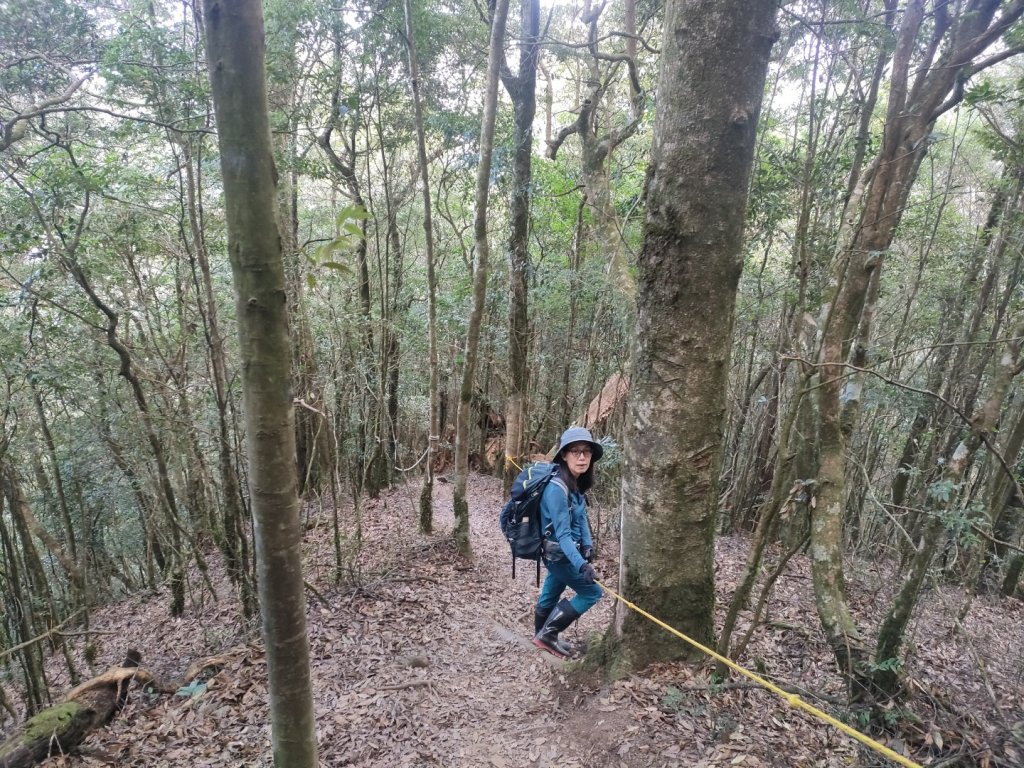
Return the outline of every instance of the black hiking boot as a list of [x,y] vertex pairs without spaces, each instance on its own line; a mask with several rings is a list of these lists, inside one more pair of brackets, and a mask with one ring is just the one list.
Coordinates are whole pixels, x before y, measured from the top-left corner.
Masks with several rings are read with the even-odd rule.
[[[540,632],[550,615],[553,609],[545,610],[535,608],[534,617],[535,621],[534,625],[535,635]],[[568,655],[573,656],[578,655],[580,649],[577,644],[572,643],[564,638],[560,637],[556,640],[558,648]]]
[[560,658],[568,658],[573,655],[574,649],[567,643],[559,638],[559,634],[580,616],[568,600],[563,599],[555,607],[547,618],[542,628],[535,635],[533,639],[534,645],[547,651]]
[[535,606],[534,615],[534,625],[535,635],[540,632],[547,620],[550,614],[554,610],[553,608],[546,610],[541,609]]

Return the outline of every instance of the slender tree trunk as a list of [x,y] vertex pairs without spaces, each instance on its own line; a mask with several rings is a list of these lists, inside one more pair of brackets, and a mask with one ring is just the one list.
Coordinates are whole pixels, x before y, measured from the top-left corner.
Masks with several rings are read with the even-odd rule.
[[[0,532],[5,558],[5,581],[8,585],[5,603],[18,640],[23,643],[38,635],[57,622],[53,594],[40,556],[32,539],[34,525],[26,518],[31,512],[24,497],[19,478],[14,467],[0,457]],[[26,698],[26,714],[30,715],[47,703],[49,694],[42,647],[34,643],[19,650],[17,658],[22,669]],[[2,507],[6,499],[13,531],[8,531]]]
[[411,0],[404,0],[405,26],[413,98],[424,215],[423,223],[426,253],[429,363],[429,432],[423,485],[421,490],[419,510],[419,525],[422,533],[431,533],[433,526],[433,498],[434,464],[439,438],[439,388],[436,292],[437,288],[429,166],[426,151],[426,143],[420,91],[419,69],[412,23],[412,9]]
[[[225,558],[229,578],[239,587],[244,616],[253,616],[259,610],[248,566],[247,514],[244,506],[241,486],[233,461],[233,448],[231,438],[231,397],[225,348],[225,336],[221,329],[217,304],[214,294],[208,247],[202,226],[201,187],[194,167],[201,167],[187,143],[185,158],[188,221],[192,238],[193,272],[197,285],[199,313],[202,320],[213,379],[217,419],[218,470],[221,483],[222,506],[221,523],[215,530],[217,542]],[[195,266],[199,268],[199,275],[195,276]]]
[[[375,427],[381,403],[375,401],[375,388],[372,383],[378,380],[372,314],[367,215],[361,215],[359,221],[359,233],[353,250],[357,267],[359,328],[358,359],[354,369],[358,372],[357,388],[359,393],[361,415],[357,425],[357,450],[351,477],[356,490],[360,493],[367,489],[374,496],[380,489],[372,485],[364,490],[364,479],[375,474],[373,465],[379,454]],[[353,205],[364,213],[368,211],[367,202],[356,171],[358,155],[356,148],[358,121],[349,119],[346,133],[341,130],[342,86],[340,75],[331,94],[330,116],[317,140]],[[336,27],[333,31],[334,57],[342,57],[342,30]],[[337,150],[332,142],[336,133],[340,137],[341,151]]]
[[[958,495],[951,491],[943,508],[936,509],[923,526],[923,534],[911,562],[908,575],[880,627],[875,652],[876,663],[869,680],[860,682],[865,687],[871,685],[885,696],[894,696],[898,694],[901,682],[898,664],[883,662],[898,661],[906,629],[915,607],[940,535],[944,529],[942,513],[950,511]],[[945,463],[941,479],[955,487],[959,485],[974,453],[983,442],[989,445],[1012,380],[1021,370],[1021,338],[1024,334],[1024,325],[1015,330],[1007,353],[1003,355],[990,383],[988,396],[970,425],[971,431],[969,436],[957,444]]]
[[[566,338],[571,339],[575,338],[578,322],[580,299],[581,270],[584,261],[587,238],[584,214],[586,207],[585,197],[582,197],[577,208],[571,248],[569,254],[569,300]],[[574,360],[567,354],[562,362],[561,391],[561,416],[555,424],[549,425],[549,432],[556,432],[571,423],[574,402],[572,390],[572,376]]]
[[[120,315],[98,296],[85,273],[71,254],[67,254],[61,261],[85,292],[95,307],[106,317],[107,323],[105,331],[107,345],[119,356],[119,373],[130,385],[136,405],[156,466],[161,500],[171,533],[170,572],[171,603],[170,612],[173,617],[184,614],[185,604],[184,542],[188,535],[181,519],[167,461],[167,451],[154,423],[150,406],[137,372],[137,367],[130,350],[120,338],[118,330]],[[202,571],[206,572],[205,562],[199,549],[193,546],[192,550]]]
[[468,472],[471,409],[475,384],[480,332],[485,308],[489,247],[487,227],[487,212],[500,68],[509,0],[496,0],[492,18],[485,97],[480,139],[480,158],[477,168],[474,225],[474,249],[476,257],[473,278],[473,306],[469,320],[464,356],[463,374],[456,418],[455,475],[454,492],[455,529],[454,536],[459,551],[465,556],[471,555],[468,503],[466,499]]
[[845,593],[842,550],[844,525],[846,437],[853,425],[843,423],[841,405],[849,342],[860,322],[874,271],[881,269],[927,148],[927,140],[939,116],[957,104],[964,94],[957,84],[962,72],[1024,13],[1024,4],[989,2],[952,16],[957,9],[938,5],[929,39],[922,43],[926,12],[922,0],[910,0],[905,7],[896,37],[882,142],[870,175],[859,211],[851,205],[847,218],[849,223],[837,253],[835,274],[838,279],[831,300],[825,304],[821,349],[821,377],[818,436],[821,452],[816,503],[811,529],[812,574],[819,619],[841,670],[846,676],[854,702],[872,698],[862,682],[870,677],[870,657],[862,635],[851,614]]
[[1024,569],[1024,556],[1019,553],[1012,558],[1001,586],[1001,593],[1007,597],[1013,597],[1016,593],[1021,574]]
[[[989,460],[992,474],[986,494],[984,527],[991,530],[994,543],[983,540],[978,542],[974,567],[964,581],[969,594],[990,588],[989,577],[993,566],[1005,559],[1007,554],[1006,542],[1014,537],[1018,524],[1020,499],[1018,491],[1020,486],[1016,478],[1007,474],[1002,465],[995,457],[990,455]],[[1002,457],[1010,467],[1016,467],[1024,442],[1024,407],[1018,406],[1012,422],[1014,426],[999,446]]]
[[[595,246],[607,255],[609,273],[618,289],[630,302],[636,298],[636,285],[628,265],[619,218],[613,203],[609,166],[612,154],[617,147],[636,132],[644,113],[646,98],[640,85],[636,59],[635,0],[625,1],[626,53],[608,53],[600,50],[599,20],[606,3],[595,4],[592,0],[585,0],[578,19],[587,26],[587,85],[589,92],[581,104],[575,121],[562,129],[556,137],[548,142],[548,156],[553,159],[567,137],[578,133],[581,144],[581,173],[585,190],[586,205],[591,211]],[[598,126],[605,121],[598,117],[612,77],[609,72],[602,71],[602,63],[615,62],[614,66],[625,64],[628,75],[629,110],[628,121],[618,129],[601,131]]]
[[279,222],[287,284],[289,326],[292,337],[292,377],[295,396],[305,405],[295,410],[297,461],[300,497],[310,491],[315,493],[324,491],[333,470],[333,463],[323,410],[325,398],[310,320],[304,299],[306,274],[304,257],[299,253],[299,162],[296,137],[299,131],[297,96],[301,75],[298,50],[301,43],[301,26],[297,23],[304,13],[301,4],[266,4],[268,100],[272,125],[272,140],[279,177],[277,191]]
[[[758,119],[770,51],[777,36],[774,1],[670,0],[665,7],[664,36],[644,243],[639,260],[638,310],[623,477],[620,585],[626,597],[700,641],[711,642],[714,593],[712,553],[716,520],[734,300],[742,263],[742,235]],[[620,642],[617,660],[627,668],[687,655],[690,650],[634,613],[618,611],[614,631]]]
[[98,431],[101,438],[110,451],[115,464],[127,480],[135,497],[138,508],[140,526],[145,544],[145,560],[144,569],[146,585],[151,589],[156,589],[157,581],[153,566],[156,565],[161,574],[165,573],[168,565],[160,539],[160,532],[158,528],[156,509],[159,503],[147,494],[144,483],[128,460],[123,447],[115,440],[110,428],[107,406],[107,394],[102,375],[97,371],[94,376],[97,386],[99,408]]
[[509,344],[508,362],[509,370],[506,410],[505,461],[501,464],[506,492],[510,487],[516,473],[516,466],[522,467],[525,463],[526,442],[524,433],[527,415],[529,327],[528,298],[530,213],[533,143],[533,124],[536,112],[536,87],[539,52],[539,0],[521,0],[521,29],[519,66],[517,75],[502,71],[502,79],[513,104],[515,128],[513,132],[511,194],[509,207],[510,233],[507,250],[509,277],[509,308],[508,312]]
[[[1007,544],[1015,539],[1021,521],[1024,498],[1020,493],[1018,477],[1010,477],[995,459],[991,457],[994,475],[989,492],[988,507],[989,518],[994,521],[992,525],[992,536],[995,541],[989,543],[977,580],[978,589],[987,590],[995,587],[993,571],[1005,561],[1010,553]],[[1017,466],[1024,443],[1024,406],[1019,406],[1013,428],[1002,451],[1003,456],[1011,467]]]
[[[69,554],[77,569],[79,563],[76,533],[71,518],[64,487],[63,475],[60,469],[60,463],[57,456],[56,447],[49,425],[42,399],[30,375],[29,380],[32,391],[34,403],[47,456],[53,470],[53,479],[61,520],[63,524]],[[79,584],[80,588],[85,584]]]
[[203,6],[208,42],[207,56],[217,122],[231,265],[235,286],[252,505],[255,530],[259,593],[267,655],[274,764],[279,768],[316,768],[317,753],[305,613],[294,418],[290,387],[291,343],[289,333],[281,236],[277,222],[276,187],[264,70],[264,41],[262,8],[259,0],[238,0],[232,3],[208,0]]
[[404,262],[398,218],[398,209],[402,195],[393,189],[394,185],[391,169],[393,162],[390,158],[382,108],[383,98],[377,79],[374,115],[374,125],[378,139],[379,168],[384,201],[386,226],[383,247],[377,249],[380,290],[379,312],[380,320],[380,340],[378,369],[376,421],[379,447],[371,474],[371,486],[374,490],[389,487],[397,461],[398,393],[400,378],[400,345],[397,327],[400,312]]

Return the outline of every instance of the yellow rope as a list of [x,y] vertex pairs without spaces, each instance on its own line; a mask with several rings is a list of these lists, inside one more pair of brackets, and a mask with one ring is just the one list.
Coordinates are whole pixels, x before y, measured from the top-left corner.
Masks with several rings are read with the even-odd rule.
[[923,768],[919,764],[915,763],[846,724],[804,701],[798,696],[787,692],[767,681],[654,617],[598,581],[599,586],[628,607],[740,674],[750,679],[786,700],[788,704],[828,723],[875,751],[895,762],[908,768]]
[[517,470],[522,471],[522,469],[515,461],[512,456],[506,453],[505,456],[505,466],[507,470],[509,463],[517,469]]

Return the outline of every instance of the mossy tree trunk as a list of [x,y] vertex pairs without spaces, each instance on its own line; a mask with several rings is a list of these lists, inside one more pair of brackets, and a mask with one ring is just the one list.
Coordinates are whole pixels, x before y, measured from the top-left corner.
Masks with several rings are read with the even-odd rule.
[[311,686],[302,565],[295,427],[290,381],[292,344],[289,333],[284,268],[264,68],[265,54],[262,8],[260,0],[239,0],[231,3],[209,0],[202,5],[208,40],[207,55],[218,131],[230,257],[235,288],[252,508],[255,527],[258,586],[267,656],[274,766],[313,768],[318,764]]
[[129,650],[123,664],[75,687],[58,703],[40,711],[11,731],[0,745],[0,768],[29,768],[53,755],[63,755],[73,750],[84,741],[90,732],[109,723],[126,704],[132,681],[146,684],[167,693],[168,687],[161,685],[147,670],[138,667],[141,657],[137,651]]
[[[712,560],[735,295],[742,264],[742,236],[757,125],[770,52],[777,35],[774,0],[743,1],[670,0],[665,7],[664,36],[644,244],[639,259],[637,319],[622,494],[621,588],[627,598],[698,640],[711,643],[714,588]],[[692,650],[634,612],[618,612],[614,630],[620,641],[617,662],[628,668],[687,656]]]
[[0,768],[29,768],[50,756],[66,753],[81,743],[90,732],[111,718],[116,698],[115,694],[96,697],[96,701],[87,703],[75,701],[65,702],[43,710],[31,718],[5,742],[0,747]]

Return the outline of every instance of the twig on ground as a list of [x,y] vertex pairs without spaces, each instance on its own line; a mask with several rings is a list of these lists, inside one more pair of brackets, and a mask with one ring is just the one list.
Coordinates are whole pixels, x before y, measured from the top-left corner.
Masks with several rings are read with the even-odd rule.
[[311,592],[317,599],[320,603],[326,607],[330,607],[330,603],[327,600],[316,588],[311,585],[308,581],[304,580],[304,584],[305,588]]
[[377,688],[378,691],[389,691],[400,690],[417,687],[425,687],[432,688],[433,684],[433,681],[428,679],[416,679],[397,684],[386,686],[382,686]]

